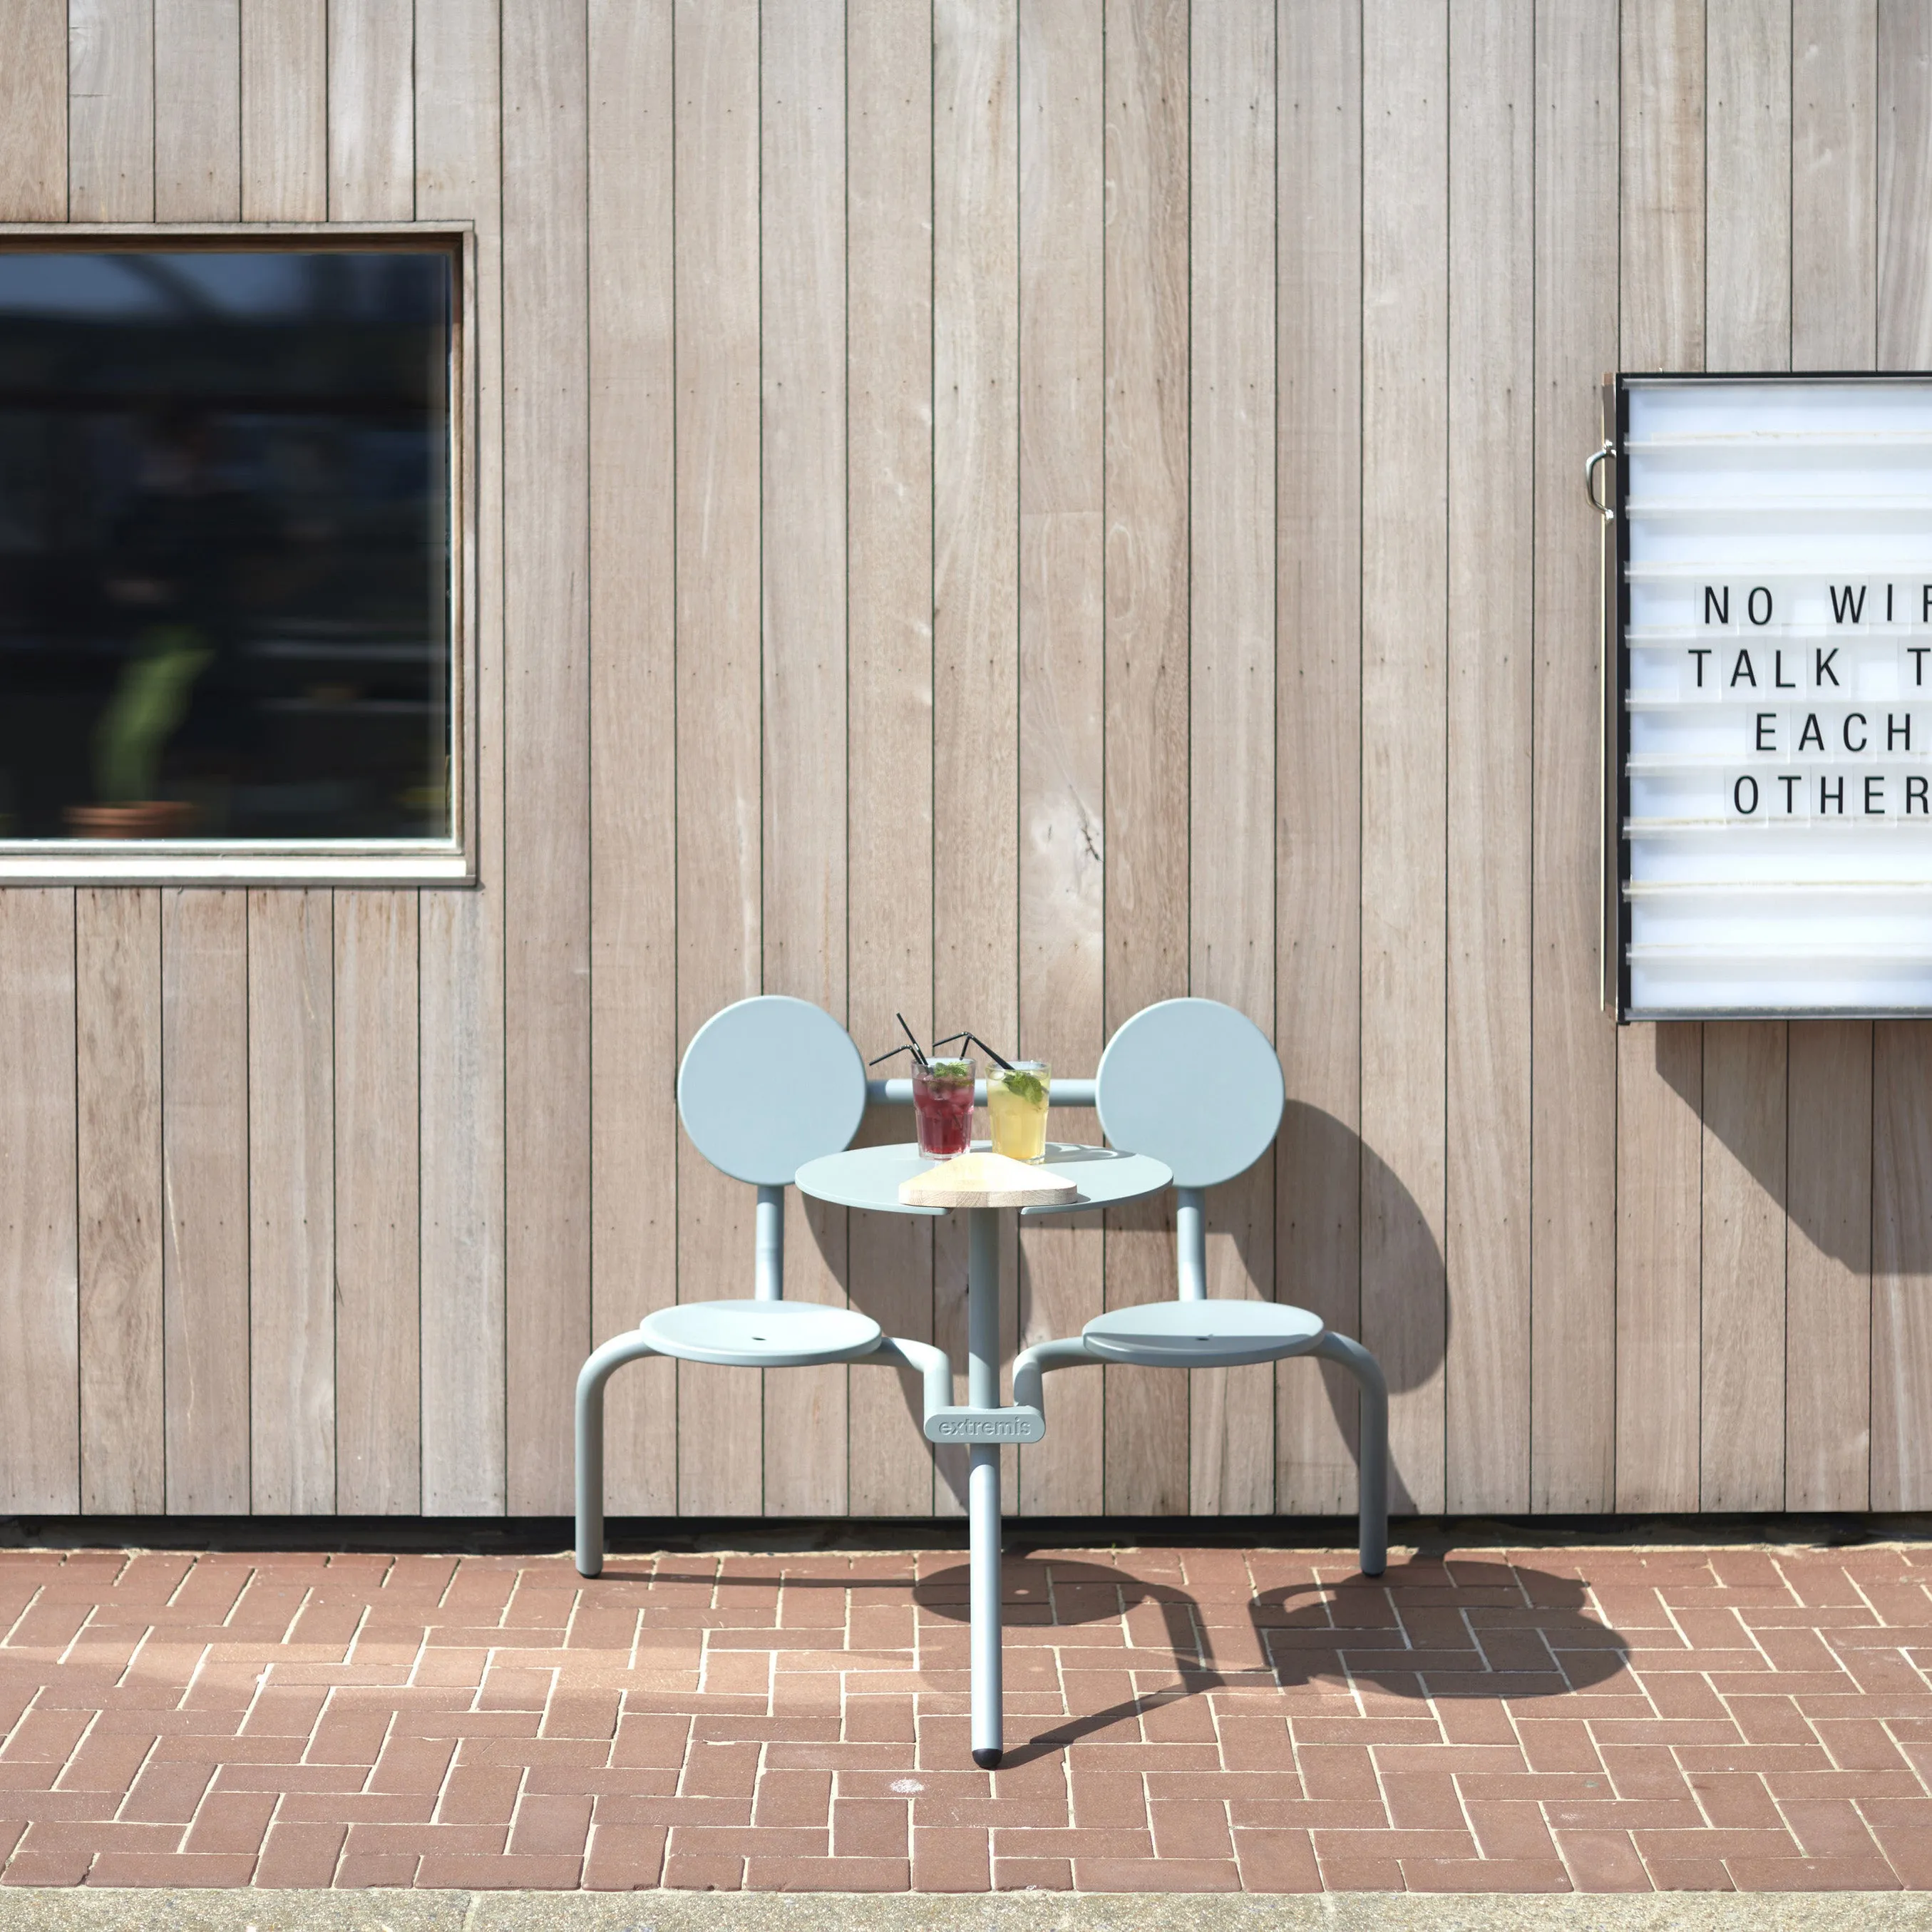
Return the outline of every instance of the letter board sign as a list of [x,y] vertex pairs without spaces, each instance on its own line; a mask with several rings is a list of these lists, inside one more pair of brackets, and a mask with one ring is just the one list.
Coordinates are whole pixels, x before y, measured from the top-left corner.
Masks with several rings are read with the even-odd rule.
[[1606,510],[1606,990],[1621,1019],[1932,1012],[1932,376],[1622,376],[1605,389],[1614,494]]

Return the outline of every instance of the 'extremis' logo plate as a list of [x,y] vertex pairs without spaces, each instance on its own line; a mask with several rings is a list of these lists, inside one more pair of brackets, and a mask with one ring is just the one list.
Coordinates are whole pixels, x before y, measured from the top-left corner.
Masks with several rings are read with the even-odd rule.
[[1039,1410],[1028,1406],[988,1409],[958,1406],[936,1410],[926,1418],[924,1431],[928,1439],[938,1443],[998,1444],[1032,1444],[1042,1440],[1046,1432],[1043,1416]]

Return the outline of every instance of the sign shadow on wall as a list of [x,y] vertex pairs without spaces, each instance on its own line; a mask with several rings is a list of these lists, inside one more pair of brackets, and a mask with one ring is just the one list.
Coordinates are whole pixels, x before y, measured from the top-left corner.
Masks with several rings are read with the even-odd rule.
[[[1652,1030],[1657,1073],[1816,1251],[1861,1276],[1874,1266],[1874,1121],[1885,1112],[1885,1089],[1900,1090],[1896,1067],[1888,1081],[1867,1021],[1760,1020],[1654,1022]],[[1885,1228],[1890,1265],[1909,1274],[1932,1271],[1932,1215],[1909,1214],[1892,1216]],[[1802,1108],[1812,1113],[1807,1137],[1812,1148],[1830,1145],[1832,1156],[1822,1167],[1814,1158],[1794,1172],[1788,1124]]]
[[[1174,1680],[1066,1717],[1005,1754],[1010,1768],[1112,1733],[1120,1742],[1140,1742],[1144,1718],[1216,1690],[1280,1690],[1288,1714],[1359,1717],[1363,1696],[1429,1701],[1461,1697],[1528,1700],[1628,1689],[1635,1717],[1648,1708],[1628,1668],[1628,1640],[1590,1615],[1583,1582],[1501,1562],[1456,1560],[1452,1584],[1437,1558],[1394,1559],[1379,1580],[1344,1574],[1262,1589],[1244,1605],[1203,1604],[1183,1588],[1142,1578],[1101,1561],[1010,1558],[1002,1576],[1008,1684],[1017,1691],[1032,1678],[1028,1652],[1053,1648],[1052,1629],[1119,1623],[1118,1642],[1084,1639],[1076,1652],[1099,1686],[1118,1684],[1126,1651],[1141,1676],[1150,1653],[1165,1652]],[[922,1619],[968,1622],[969,1567],[962,1562],[922,1579],[913,1590]],[[1053,1680],[1075,1702],[1081,1675],[1062,1655]]]

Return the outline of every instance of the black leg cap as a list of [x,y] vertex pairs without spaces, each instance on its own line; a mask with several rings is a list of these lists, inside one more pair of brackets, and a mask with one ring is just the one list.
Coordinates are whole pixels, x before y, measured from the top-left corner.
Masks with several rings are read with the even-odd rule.
[[1003,1756],[1003,1750],[998,1748],[974,1748],[971,1754],[975,1765],[983,1769],[991,1770],[998,1768]]

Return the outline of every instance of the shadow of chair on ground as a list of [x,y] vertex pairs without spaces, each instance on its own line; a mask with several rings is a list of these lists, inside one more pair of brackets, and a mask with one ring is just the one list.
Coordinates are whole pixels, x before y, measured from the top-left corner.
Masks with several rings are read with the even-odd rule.
[[[1004,1616],[1011,1646],[1018,1628],[1071,1628],[1126,1617],[1135,1652],[1154,1648],[1149,1623],[1156,1618],[1174,1678],[1094,1711],[1072,1713],[1022,1742],[1026,1718],[1010,1713],[1006,1765],[1014,1767],[1107,1732],[1211,1690],[1324,1690],[1352,1700],[1357,1691],[1404,1700],[1552,1698],[1605,1685],[1625,1670],[1628,1640],[1586,1613],[1586,1586],[1576,1580],[1501,1562],[1452,1558],[1453,1574],[1436,1558],[1394,1560],[1379,1580],[1352,1573],[1266,1587],[1219,1622],[1186,1588],[1089,1560],[1010,1557],[1004,1568]],[[968,1567],[961,1562],[916,1582],[912,1595],[922,1611],[952,1621],[966,1621]],[[1315,1561],[1286,1550],[1268,1568],[1294,1568]],[[1151,1610],[1136,1630],[1131,1620],[1144,1606]],[[1254,1661],[1237,1662],[1230,1653],[1238,1646]]]

